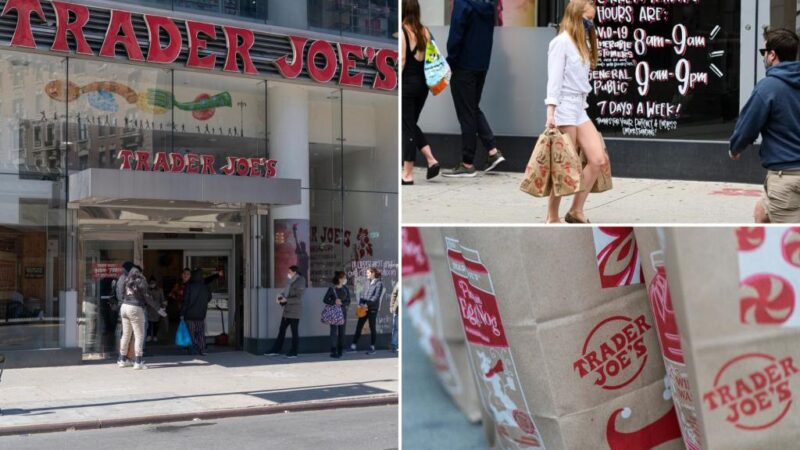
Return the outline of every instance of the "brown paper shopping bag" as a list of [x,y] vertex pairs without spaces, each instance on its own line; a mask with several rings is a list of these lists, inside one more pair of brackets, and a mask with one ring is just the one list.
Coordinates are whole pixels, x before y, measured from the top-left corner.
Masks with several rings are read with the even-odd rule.
[[535,197],[544,197],[549,196],[552,189],[551,164],[551,145],[553,133],[548,130],[540,135],[534,147],[519,187],[521,191],[529,194]]
[[468,366],[465,341],[447,264],[441,231],[437,228],[426,228],[404,227],[402,232],[403,281],[402,285],[403,313],[412,321],[421,347],[429,357],[442,385],[462,412],[473,422],[480,420],[480,408],[475,385]]
[[666,277],[677,321],[691,394],[697,406],[703,449],[796,449],[800,440],[800,406],[796,400],[800,389],[800,312],[797,307],[800,282],[800,229],[790,227],[750,228],[674,228],[665,230]]
[[[601,134],[600,136],[603,150],[605,154],[606,158],[609,162],[604,168],[594,184],[591,188],[590,192],[595,193],[601,193],[612,189],[613,185],[610,160],[605,142]],[[582,167],[585,167],[587,163],[587,158],[585,153],[582,148],[579,148],[579,152],[581,160]]]
[[468,352],[493,446],[498,449],[545,448],[549,450],[584,449],[683,449],[683,445],[669,392],[665,387],[663,366],[660,355],[630,228],[626,233],[610,229],[596,237],[594,230],[460,228],[445,230],[449,262],[468,346]]
[[553,181],[553,192],[555,196],[561,196],[572,195],[583,190],[582,175],[582,164],[575,145],[569,135],[561,132],[557,129],[552,129],[553,134],[551,145],[551,170]]

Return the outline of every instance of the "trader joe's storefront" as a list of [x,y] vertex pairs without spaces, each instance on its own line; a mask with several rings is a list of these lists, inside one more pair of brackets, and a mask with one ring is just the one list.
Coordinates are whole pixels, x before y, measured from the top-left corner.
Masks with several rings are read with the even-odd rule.
[[[113,353],[115,321],[106,308],[110,285],[124,259],[138,262],[169,292],[184,266],[197,267],[214,276],[214,297],[207,321],[209,343],[225,331],[228,348],[264,351],[276,335],[280,312],[270,300],[283,285],[287,266],[297,264],[309,275],[305,314],[301,324],[301,351],[325,350],[327,329],[318,322],[321,295],[334,270],[347,270],[351,289],[360,291],[367,266],[381,267],[388,291],[396,279],[397,231],[396,143],[397,139],[396,50],[361,42],[334,43],[324,35],[296,36],[267,27],[255,31],[251,48],[247,28],[239,29],[241,49],[227,66],[226,26],[194,24],[171,18],[146,23],[140,14],[111,13],[91,7],[88,25],[111,29],[105,39],[87,31],[84,36],[90,51],[80,52],[82,38],[71,32],[65,35],[71,53],[59,56],[52,22],[40,23],[36,13],[30,15],[36,51],[28,47],[24,28],[17,27],[17,11],[9,8],[0,18],[0,41],[9,46],[0,52],[0,188],[0,312],[0,347],[15,365],[64,364]],[[183,35],[208,41],[170,54],[171,22]],[[386,298],[377,325],[384,341],[392,326]],[[158,21],[161,56],[147,39]],[[126,21],[130,20],[144,59],[139,61]],[[57,14],[49,2],[41,2],[47,20]],[[117,36],[112,57],[101,50]],[[249,73],[245,46],[258,73]],[[68,17],[83,17],[79,5]],[[168,54],[167,62],[147,61]],[[194,56],[215,64],[195,62]]]

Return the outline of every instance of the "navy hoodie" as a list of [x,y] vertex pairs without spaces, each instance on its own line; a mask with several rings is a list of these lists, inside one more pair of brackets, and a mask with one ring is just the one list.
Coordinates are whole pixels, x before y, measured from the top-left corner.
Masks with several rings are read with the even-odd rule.
[[757,84],[750,98],[742,110],[730,142],[730,149],[733,154],[738,154],[755,141],[760,133],[763,136],[759,154],[764,167],[774,171],[794,169],[800,169],[800,62],[782,62],[767,70],[766,77]]
[[489,67],[493,42],[493,36],[496,17],[496,0],[455,0],[452,13],[447,46],[447,61],[451,68],[480,71],[488,71]]

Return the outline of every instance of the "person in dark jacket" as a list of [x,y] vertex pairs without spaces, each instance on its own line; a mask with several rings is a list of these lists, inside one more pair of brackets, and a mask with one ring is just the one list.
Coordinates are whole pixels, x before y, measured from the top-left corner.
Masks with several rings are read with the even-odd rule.
[[764,185],[766,194],[756,206],[754,215],[756,222],[791,223],[800,223],[800,64],[797,60],[800,41],[797,34],[785,28],[764,31],[765,47],[760,50],[767,70],[766,77],[757,84],[750,98],[743,108],[730,141],[730,157],[734,160],[740,159],[741,153],[761,135],[762,141],[759,153],[762,165],[768,172]]
[[146,369],[143,359],[143,353],[145,338],[145,330],[146,316],[145,307],[149,306],[157,310],[160,316],[166,316],[165,310],[152,297],[149,292],[149,287],[140,266],[133,266],[128,273],[124,284],[122,305],[120,309],[123,330],[120,345],[120,355],[118,361],[118,367],[130,367],[130,361],[126,353],[129,347],[131,336],[133,334],[135,345],[135,361],[133,365],[134,369]]
[[376,353],[375,346],[377,337],[376,322],[378,312],[380,308],[380,304],[385,288],[381,279],[381,273],[376,267],[372,267],[367,270],[367,285],[359,301],[359,305],[363,305],[367,307],[367,314],[363,317],[359,318],[357,323],[354,337],[350,347],[349,352],[355,352],[364,326],[368,322],[369,322],[371,342],[369,351],[367,352],[368,356]]
[[496,147],[495,137],[487,120],[479,105],[491,58],[494,28],[496,21],[496,0],[454,0],[447,46],[447,59],[452,71],[450,85],[457,117],[461,128],[462,150],[462,162],[452,170],[442,174],[446,177],[473,177],[478,175],[473,163],[476,151],[476,134],[488,152],[487,166],[483,171],[488,172],[505,160]]
[[343,350],[347,313],[348,306],[351,302],[349,290],[346,286],[347,277],[344,271],[337,271],[332,280],[333,286],[329,288],[323,300],[326,305],[335,305],[341,307],[345,322],[341,325],[330,325],[331,350],[330,357],[335,358],[341,358]]
[[206,284],[201,270],[196,269],[191,272],[191,278],[184,291],[183,305],[181,311],[181,318],[185,321],[193,342],[189,352],[201,355],[205,355],[205,322],[208,306],[211,299],[211,290]]
[[294,265],[289,267],[288,282],[286,286],[276,300],[277,303],[283,307],[283,314],[281,320],[278,336],[271,349],[265,356],[278,356],[283,346],[287,328],[291,326],[292,337],[291,348],[286,357],[291,359],[296,358],[298,353],[299,339],[298,329],[299,327],[299,321],[302,315],[302,299],[306,284],[306,280],[299,272],[298,266]]

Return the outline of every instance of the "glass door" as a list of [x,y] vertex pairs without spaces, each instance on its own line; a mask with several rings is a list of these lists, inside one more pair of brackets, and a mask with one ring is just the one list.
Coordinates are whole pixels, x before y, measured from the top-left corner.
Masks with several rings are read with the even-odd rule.
[[85,234],[81,236],[80,245],[79,283],[78,290],[79,342],[86,358],[105,358],[117,353],[117,344],[120,333],[118,311],[111,307],[111,300],[116,280],[122,272],[122,266],[125,261],[130,261],[140,265],[142,252],[141,235],[134,233]]
[[201,270],[206,283],[211,288],[212,298],[209,304],[206,319],[206,336],[212,338],[214,343],[218,345],[229,345],[225,338],[220,339],[219,336],[224,333],[229,334],[233,325],[234,311],[234,287],[231,274],[229,274],[231,255],[230,251],[222,250],[204,251],[184,251],[185,267]]

